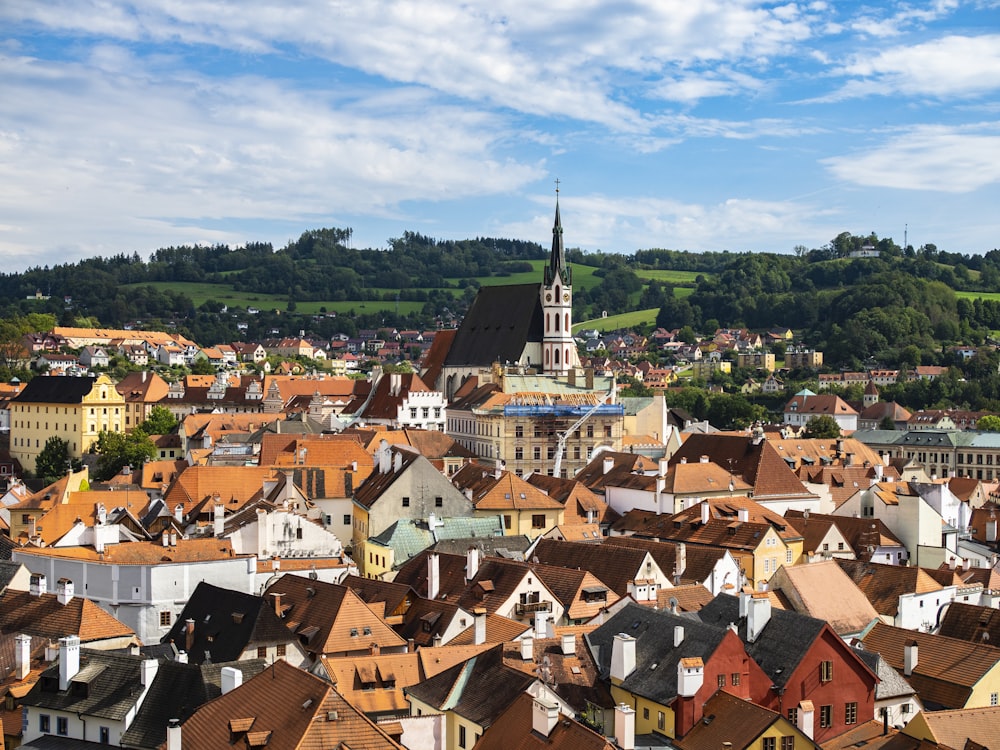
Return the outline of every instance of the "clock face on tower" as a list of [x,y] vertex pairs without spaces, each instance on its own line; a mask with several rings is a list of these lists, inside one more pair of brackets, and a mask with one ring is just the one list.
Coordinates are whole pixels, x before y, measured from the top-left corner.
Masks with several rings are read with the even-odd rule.
[[564,293],[563,296],[563,301],[569,302],[570,297],[569,293]]
[[546,300],[547,302],[551,302],[552,300],[552,295],[551,293],[547,293],[546,296]]

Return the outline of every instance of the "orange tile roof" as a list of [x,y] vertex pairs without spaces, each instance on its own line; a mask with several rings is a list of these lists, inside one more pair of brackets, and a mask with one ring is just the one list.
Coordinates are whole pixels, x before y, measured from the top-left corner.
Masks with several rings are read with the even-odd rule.
[[155,565],[161,563],[174,563],[201,562],[227,559],[235,557],[252,557],[252,555],[235,555],[230,540],[209,538],[207,539],[178,539],[175,546],[163,547],[161,542],[129,542],[107,545],[104,553],[97,553],[93,547],[51,547],[39,549],[23,548],[18,550],[19,554],[120,565]]
[[563,510],[563,505],[526,481],[509,471],[501,471],[498,478],[494,471],[478,464],[468,464],[453,475],[452,482],[459,490],[472,490],[472,502],[477,510],[543,510],[548,509]]
[[25,633],[54,640],[69,635],[77,635],[83,644],[115,638],[135,638],[134,631],[89,600],[76,595],[65,604],[59,603],[57,594],[49,593],[34,596],[29,593],[8,589],[0,598],[0,631],[7,633]]
[[[511,619],[489,612],[486,616],[486,628],[485,645],[493,645],[513,640],[521,636],[530,629],[530,625],[524,622]],[[474,646],[475,622],[470,627],[460,633],[447,643],[451,646]]]
[[183,505],[185,514],[200,510],[203,505],[218,494],[228,513],[237,510],[263,491],[264,482],[275,477],[275,471],[269,467],[192,466],[185,469],[164,492],[164,502],[171,513],[178,504]]

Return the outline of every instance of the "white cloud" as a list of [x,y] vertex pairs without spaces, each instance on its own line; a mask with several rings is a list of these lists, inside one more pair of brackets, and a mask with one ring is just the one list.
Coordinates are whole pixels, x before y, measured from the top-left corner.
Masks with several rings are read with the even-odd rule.
[[889,139],[879,147],[822,160],[825,165],[836,178],[861,185],[910,190],[942,191],[952,193],[968,193],[989,185],[1000,183],[1000,135],[996,134],[996,125],[958,129],[941,126],[920,126]]

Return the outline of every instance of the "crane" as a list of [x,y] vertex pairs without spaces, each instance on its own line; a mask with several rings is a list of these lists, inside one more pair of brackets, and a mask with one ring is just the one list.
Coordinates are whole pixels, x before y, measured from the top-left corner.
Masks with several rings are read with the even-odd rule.
[[[606,399],[599,399],[595,405],[593,406],[566,430],[557,436],[557,446],[554,459],[553,468],[553,476],[558,477],[560,476],[562,458],[569,438],[602,406],[606,404]],[[607,398],[613,398],[616,391],[616,379],[612,376],[609,392]]]

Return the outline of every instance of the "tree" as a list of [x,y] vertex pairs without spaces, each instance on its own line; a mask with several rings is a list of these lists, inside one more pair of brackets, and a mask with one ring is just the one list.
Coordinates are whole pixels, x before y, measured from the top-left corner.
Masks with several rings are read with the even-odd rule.
[[811,418],[806,424],[804,435],[807,438],[839,438],[841,435],[841,430],[839,425],[834,418],[828,415],[822,415]]
[[176,429],[178,422],[172,413],[165,407],[157,405],[152,408],[147,419],[135,428],[147,435],[165,435],[170,434]]
[[69,454],[69,447],[68,442],[56,436],[48,437],[42,450],[36,459],[35,476],[47,483],[53,482],[64,474],[71,465]]
[[883,417],[879,424],[878,429],[883,430],[896,430],[895,420],[890,416],[888,415]]
[[977,429],[982,431],[993,432],[1000,432],[1000,416],[994,415],[986,415],[977,420]]
[[154,459],[156,451],[152,442],[144,432],[139,430],[127,435],[123,433],[102,431],[99,435],[93,451],[100,455],[95,472],[95,480],[106,481],[117,475],[125,465],[139,469],[145,462]]

